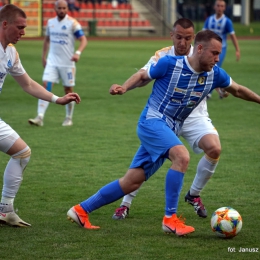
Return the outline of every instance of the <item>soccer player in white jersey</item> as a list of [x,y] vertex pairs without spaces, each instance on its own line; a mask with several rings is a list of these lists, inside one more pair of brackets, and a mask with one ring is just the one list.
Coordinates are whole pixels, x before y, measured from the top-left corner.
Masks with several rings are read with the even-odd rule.
[[155,78],[152,90],[146,105],[142,112],[137,125],[137,133],[141,144],[133,159],[129,168],[124,176],[104,186],[93,195],[84,201],[70,208],[67,213],[68,219],[87,229],[97,229],[101,227],[91,225],[88,214],[101,207],[111,203],[139,188],[141,184],[152,176],[167,159],[171,160],[171,165],[166,175],[165,188],[165,213],[162,223],[163,230],[168,233],[175,233],[178,237],[195,231],[194,227],[185,225],[184,219],[177,217],[179,196],[183,185],[183,179],[189,163],[189,152],[177,136],[180,131],[184,121],[206,96],[212,90],[218,87],[223,88],[234,96],[249,101],[260,103],[260,96],[243,86],[238,84],[222,69],[214,65],[219,61],[222,45],[222,38],[210,30],[197,32],[194,43],[194,50],[192,56],[164,56],[155,65],[151,65],[148,70],[139,71],[127,80],[123,85],[113,84],[110,88],[110,95],[121,95]]
[[[185,121],[179,135],[185,138],[195,153],[200,153],[204,151],[204,155],[198,164],[197,168],[197,172],[190,190],[185,197],[185,201],[186,201],[193,206],[195,211],[199,216],[204,218],[207,217],[207,212],[200,198],[200,193],[216,170],[221,151],[221,146],[217,130],[215,128],[212,124],[207,109],[206,99],[204,99],[192,112]],[[158,59],[166,55],[175,56],[181,56],[186,55],[191,56],[193,52],[192,42],[195,36],[193,23],[189,19],[181,18],[174,23],[171,33],[171,37],[173,42],[173,46],[167,47],[157,51],[154,56],[152,56],[148,62],[141,70],[147,70],[150,65],[157,63]],[[120,207],[116,209],[112,217],[112,218],[117,220],[126,218],[128,216],[130,207],[133,199],[139,190],[137,190],[125,196],[124,196]],[[224,96],[221,92],[220,95]]]
[[[24,69],[19,58],[19,54],[13,44],[17,43],[25,33],[26,23],[26,15],[24,11],[16,6],[11,4],[9,5],[5,5],[0,11],[0,86],[0,91],[2,90],[3,84],[8,73],[14,78],[24,91],[33,96],[54,103],[64,105],[73,102],[80,103],[80,97],[75,93],[69,93],[62,97],[57,97],[30,78]],[[28,227],[30,224],[22,220],[14,211],[13,203],[22,181],[24,170],[30,159],[31,151],[29,147],[11,127],[0,118],[0,150],[11,157],[4,171],[2,195],[0,206],[0,223],[4,223],[13,226]]]
[[[59,0],[55,2],[55,9],[57,16],[51,19],[49,19],[46,28],[46,35],[44,41],[42,57],[43,66],[45,67],[43,75],[43,86],[49,91],[51,91],[54,83],[58,83],[61,78],[65,93],[72,93],[75,85],[75,79],[76,71],[75,62],[79,61],[81,53],[85,48],[88,43],[81,26],[78,21],[68,15],[68,3],[64,0]],[[49,104],[49,102],[42,100],[38,100],[38,108],[37,110],[38,114],[36,118],[27,120],[32,125],[43,126],[43,119]],[[70,126],[73,124],[72,120],[75,102],[71,102],[65,106],[66,117],[61,126]],[[75,37],[80,42],[77,51],[74,52]],[[49,51],[46,63],[46,56],[49,49]]]
[[[222,38],[222,50],[219,58],[219,62],[216,64],[220,67],[222,67],[226,54],[227,48],[227,35],[230,34],[230,36],[236,51],[236,60],[239,61],[240,57],[240,50],[237,38],[234,30],[232,21],[224,14],[226,7],[226,2],[223,0],[216,0],[214,6],[215,14],[214,14],[207,18],[204,24],[203,29],[208,29],[213,31],[217,34]],[[212,97],[209,93],[208,98]]]

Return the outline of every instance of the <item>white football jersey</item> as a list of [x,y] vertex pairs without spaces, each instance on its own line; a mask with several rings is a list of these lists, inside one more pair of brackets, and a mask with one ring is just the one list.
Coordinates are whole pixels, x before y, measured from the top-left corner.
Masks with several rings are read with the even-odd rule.
[[49,19],[46,28],[46,36],[50,36],[50,46],[47,61],[48,65],[54,66],[65,67],[75,67],[75,62],[71,61],[74,51],[75,38],[78,38],[84,35],[82,28],[78,21],[71,17],[67,15],[60,22],[57,17]]
[[[146,70],[153,64],[157,63],[158,60],[163,57],[167,55],[174,56],[176,56],[174,46],[170,46],[161,49],[155,52],[155,55],[150,58],[146,65],[143,66],[142,69]],[[208,117],[209,115],[207,109],[207,105],[206,98],[201,101],[201,102],[192,112],[185,121],[185,122],[191,118],[202,117],[200,116]],[[188,56],[191,56],[193,52],[193,46],[191,46]]]
[[8,73],[9,74],[13,76],[19,76],[24,75],[25,71],[23,67],[19,58],[19,55],[15,47],[11,44],[8,45],[5,50],[3,48],[1,44],[0,42],[0,93],[1,93],[4,81]]

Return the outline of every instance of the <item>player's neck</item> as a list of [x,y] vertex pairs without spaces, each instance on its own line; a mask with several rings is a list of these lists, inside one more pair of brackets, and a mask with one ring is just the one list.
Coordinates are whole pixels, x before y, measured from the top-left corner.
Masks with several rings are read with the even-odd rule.
[[216,19],[218,19],[222,18],[223,14],[224,13],[220,14],[214,14],[216,15]]
[[1,36],[0,34],[0,42],[4,51],[5,51],[6,48],[9,43],[10,42],[6,42]]
[[201,73],[202,71],[200,65],[199,65],[197,57],[196,57],[193,55],[189,57],[187,57],[187,59],[189,63],[189,64],[196,73]]

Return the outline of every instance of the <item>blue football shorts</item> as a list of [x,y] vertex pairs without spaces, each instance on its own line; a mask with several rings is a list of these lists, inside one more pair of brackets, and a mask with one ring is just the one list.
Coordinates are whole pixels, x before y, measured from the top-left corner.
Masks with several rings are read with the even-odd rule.
[[130,168],[143,168],[146,176],[146,180],[150,177],[161,167],[164,162],[168,157],[168,153],[169,149],[177,145],[183,145],[183,144],[173,131],[170,128],[164,120],[158,118],[154,119],[149,119],[138,123],[137,130],[137,134],[141,142],[141,144],[132,161]]

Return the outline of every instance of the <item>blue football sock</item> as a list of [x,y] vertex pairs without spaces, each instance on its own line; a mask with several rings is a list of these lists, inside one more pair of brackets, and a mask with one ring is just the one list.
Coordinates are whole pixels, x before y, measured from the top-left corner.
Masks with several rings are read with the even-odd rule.
[[175,213],[177,212],[179,196],[182,188],[183,183],[184,173],[178,171],[172,170],[174,169],[169,169],[166,176],[165,191],[165,198],[166,202],[165,213],[166,216],[170,216]]
[[86,200],[80,203],[81,207],[87,212],[90,213],[95,210],[103,206],[113,202],[123,197],[125,194],[122,190],[119,184],[119,180],[116,180],[104,186],[95,194]]

